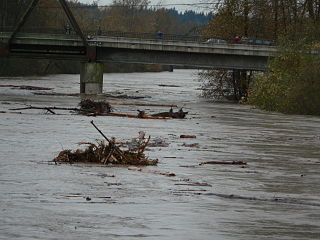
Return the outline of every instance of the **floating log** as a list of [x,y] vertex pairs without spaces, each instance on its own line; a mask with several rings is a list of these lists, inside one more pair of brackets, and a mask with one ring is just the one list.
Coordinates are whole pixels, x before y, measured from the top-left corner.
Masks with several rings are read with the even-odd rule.
[[196,136],[194,135],[180,135],[180,138],[196,138]]
[[0,113],[11,114],[22,114],[22,112],[10,112],[4,111],[0,111]]
[[110,116],[127,117],[132,118],[153,119],[166,119],[179,118],[183,118],[187,112],[183,112],[181,108],[178,112],[174,113],[171,108],[170,112],[161,113],[152,115],[148,115],[143,111],[138,110],[139,114],[124,113],[116,112],[112,112],[112,108],[110,104],[106,102],[95,102],[91,100],[87,99],[83,100],[79,103],[80,108],[75,108],[53,107],[40,107],[30,106],[18,108],[10,109],[9,110],[17,111],[18,110],[26,110],[31,109],[46,110],[53,114],[57,114],[52,110],[63,110],[74,111],[80,114],[91,116]]
[[[39,107],[30,106],[26,107],[9,109],[10,111],[25,110],[33,109],[42,110],[46,110],[54,114],[53,110],[61,110],[74,111],[90,116],[111,116],[126,117],[133,118],[152,119],[172,119],[169,117],[160,117],[147,115],[143,113],[142,115],[141,113],[137,114],[124,113],[116,112],[94,112],[86,109],[74,108],[53,107]],[[16,113],[14,112],[7,112],[1,111],[0,113]],[[142,112],[144,111],[139,111]]]
[[178,85],[167,84],[160,84],[157,86],[164,87],[182,87]]
[[198,165],[211,164],[215,164],[230,165],[247,165],[247,163],[242,161],[208,161],[206,162],[202,162]]
[[207,187],[211,187],[213,186],[207,183],[178,183],[173,185],[184,186],[200,186]]
[[22,85],[18,86],[20,85],[0,85],[0,87],[9,87],[15,89],[30,90],[51,90],[54,88],[47,88],[34,86]]
[[188,144],[184,143],[183,142],[182,146],[187,147],[199,147],[199,143]]
[[163,172],[157,171],[146,169],[139,168],[137,167],[131,167],[133,166],[129,167],[128,166],[128,170],[137,171],[145,173],[151,173],[160,175],[169,176],[167,177],[172,177],[177,176],[173,173]]
[[202,189],[197,189],[199,190],[195,189],[187,189],[183,190],[175,190],[175,192],[204,192],[208,190]]
[[106,114],[102,114],[102,115],[109,116],[116,116],[123,117],[134,118],[151,119],[172,119],[169,117],[162,117],[152,116],[144,114],[143,115],[139,114],[122,113],[118,112],[110,112]]
[[27,107],[20,108],[8,109],[13,111],[22,110],[36,109],[41,110],[61,110],[76,111],[84,111],[78,108],[71,108],[55,107],[39,107],[29,106]]
[[179,111],[175,112],[173,110],[171,106],[171,109],[167,112],[163,112],[151,115],[153,116],[164,117],[177,118],[181,119],[185,118],[185,117],[188,113],[189,112],[184,112],[182,109],[182,107]]
[[177,107],[177,105],[173,104],[167,105],[169,104],[160,104],[144,103],[133,103],[117,102],[107,102],[111,105],[120,105],[135,106],[149,106],[164,107]]

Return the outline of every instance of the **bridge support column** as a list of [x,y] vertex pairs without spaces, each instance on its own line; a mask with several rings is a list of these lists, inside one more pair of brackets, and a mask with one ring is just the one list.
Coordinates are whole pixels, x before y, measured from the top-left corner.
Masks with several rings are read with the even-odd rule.
[[87,62],[82,64],[80,72],[80,93],[89,94],[98,94],[102,93],[103,85],[103,73],[104,67],[103,63],[91,62]]

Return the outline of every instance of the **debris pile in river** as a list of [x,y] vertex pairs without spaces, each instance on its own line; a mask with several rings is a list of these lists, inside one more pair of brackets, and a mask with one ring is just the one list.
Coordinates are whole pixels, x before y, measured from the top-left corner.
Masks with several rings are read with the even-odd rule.
[[60,152],[58,156],[53,159],[54,162],[65,163],[94,163],[105,164],[128,165],[142,166],[151,165],[157,165],[158,160],[150,160],[145,156],[144,151],[150,139],[150,137],[145,141],[142,142],[137,148],[133,149],[125,150],[121,150],[115,143],[115,138],[109,139],[97,128],[95,124],[91,120],[91,124],[99,131],[99,133],[103,136],[107,142],[103,141],[96,142],[98,144],[90,143],[78,143],[81,145],[87,145],[86,149],[78,149],[74,151],[70,150],[64,150]]
[[[150,106],[171,106],[170,110],[166,112],[162,112],[151,115],[149,115],[144,111],[136,110],[139,112],[136,114],[130,113],[114,112],[109,102],[101,101],[95,101],[88,99],[84,99],[79,104],[80,108],[76,108],[56,107],[55,106],[51,107],[43,107],[29,106],[20,108],[8,109],[14,111],[31,109],[46,110],[47,113],[56,114],[55,110],[65,110],[75,112],[78,114],[89,116],[113,116],[134,118],[151,119],[171,119],[176,118],[180,119],[184,118],[189,113],[183,111],[181,107],[180,111],[174,112],[172,108],[174,105],[149,104],[129,103],[121,103],[113,102],[113,104],[121,105],[125,105]],[[2,111],[1,113],[16,113],[14,112],[10,112]]]
[[89,99],[84,99],[86,100],[82,100],[79,104],[80,108],[81,111],[86,112],[93,113],[99,115],[103,113],[108,113],[112,111],[112,109],[111,105],[107,102],[102,101],[98,101],[96,102]]

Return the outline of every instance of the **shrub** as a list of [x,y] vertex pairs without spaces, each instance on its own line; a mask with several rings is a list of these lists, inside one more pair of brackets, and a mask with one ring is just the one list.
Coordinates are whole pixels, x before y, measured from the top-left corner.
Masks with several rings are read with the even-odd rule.
[[293,40],[283,39],[279,55],[273,58],[269,63],[269,67],[267,72],[256,79],[250,92],[249,95],[248,103],[258,106],[260,108],[271,111],[276,111],[293,114],[305,114],[320,115],[320,69],[319,42],[311,41],[306,38]]

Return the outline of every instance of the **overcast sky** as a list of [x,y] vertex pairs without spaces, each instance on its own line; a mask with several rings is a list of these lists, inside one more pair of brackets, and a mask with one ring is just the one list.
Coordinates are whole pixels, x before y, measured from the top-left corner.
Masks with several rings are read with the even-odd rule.
[[[183,5],[178,5],[181,4],[196,4],[204,1],[190,0],[148,0],[150,1],[150,5],[156,5],[160,3],[168,6],[164,6],[164,7],[169,8],[173,8],[175,7],[178,11],[193,10],[198,12],[202,11],[207,12],[204,10],[206,10],[204,5],[200,5],[196,6],[195,5],[191,6]],[[109,5],[114,1],[110,0],[99,0],[98,3],[98,5]],[[86,3],[91,3],[94,1],[92,0],[79,0],[79,2]]]

